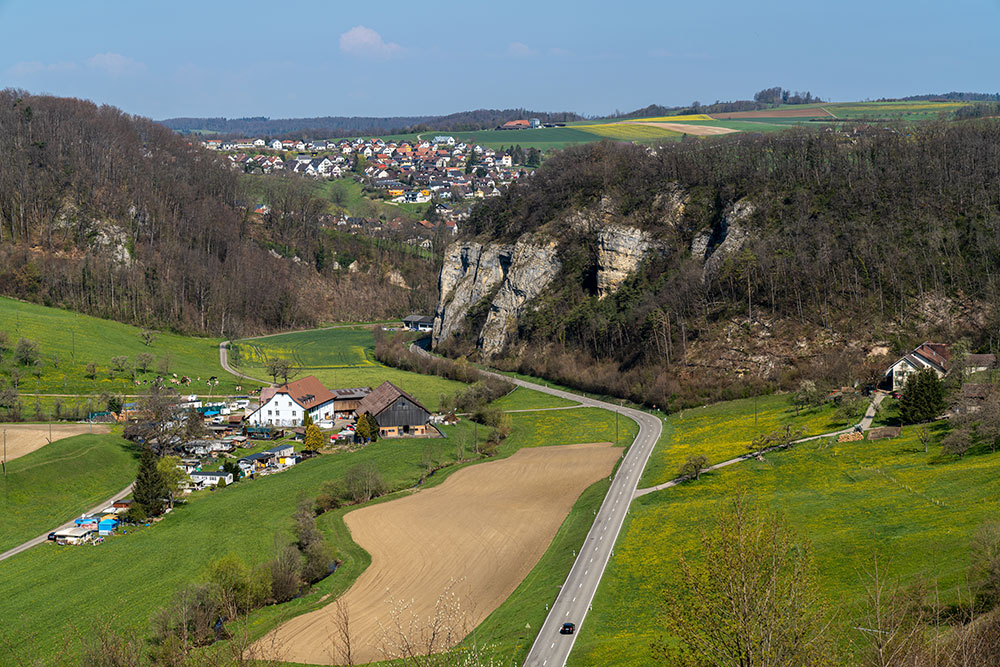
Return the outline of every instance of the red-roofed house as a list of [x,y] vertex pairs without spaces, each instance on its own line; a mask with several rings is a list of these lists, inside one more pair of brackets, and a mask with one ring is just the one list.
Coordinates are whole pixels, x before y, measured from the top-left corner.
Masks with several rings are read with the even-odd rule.
[[887,378],[893,391],[901,391],[910,375],[926,368],[932,370],[938,377],[942,377],[948,372],[950,355],[946,345],[937,343],[925,342],[890,366],[887,372]]
[[307,413],[316,421],[333,418],[335,395],[313,376],[308,376],[299,380],[275,387],[266,387],[261,390],[260,399],[260,407],[246,418],[250,425],[301,426]]

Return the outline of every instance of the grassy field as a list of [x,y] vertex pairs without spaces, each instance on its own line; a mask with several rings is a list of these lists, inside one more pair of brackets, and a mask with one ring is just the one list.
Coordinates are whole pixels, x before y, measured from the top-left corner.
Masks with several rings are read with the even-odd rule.
[[[185,388],[189,393],[208,394],[211,390],[216,394],[232,394],[241,383],[245,392],[252,385],[223,372],[218,361],[218,346],[220,339],[187,337],[168,333],[158,334],[148,347],[142,342],[140,328],[58,309],[20,302],[12,299],[0,298],[0,330],[6,332],[13,346],[21,337],[38,342],[39,362],[38,367],[23,368],[19,388],[22,393],[90,394],[111,393],[139,394],[147,390],[143,383],[157,376],[161,364],[166,361],[170,374],[190,377],[193,382]],[[147,372],[138,372],[139,386],[131,380],[131,371],[139,354],[150,354],[154,358]],[[127,356],[127,371],[113,371],[112,357]],[[94,379],[87,377],[88,362],[97,365]],[[206,381],[215,375],[221,380],[217,387],[210,387]],[[9,380],[9,370],[0,370],[0,379]]]
[[[576,646],[570,665],[643,665],[650,661],[649,646],[662,626],[655,617],[669,590],[679,555],[697,557],[699,530],[710,524],[720,505],[737,488],[749,489],[753,497],[771,509],[782,512],[794,528],[812,543],[824,596],[836,613],[834,625],[838,633],[848,629],[864,594],[857,570],[870,561],[874,550],[891,559],[890,569],[905,581],[922,575],[938,585],[944,603],[952,602],[966,568],[969,539],[977,526],[987,518],[995,518],[1000,492],[996,474],[1000,454],[969,455],[960,460],[941,455],[939,444],[925,454],[913,428],[907,427],[900,439],[837,444],[826,440],[804,443],[789,451],[769,454],[764,462],[749,461],[703,477],[701,481],[643,496],[635,501],[612,560]],[[944,430],[939,425],[935,432],[938,439]]]
[[601,138],[607,138],[620,141],[649,141],[663,139],[674,139],[682,137],[682,133],[659,127],[648,125],[625,123],[609,123],[596,125],[578,126],[579,130],[596,135]]
[[[349,466],[372,461],[395,490],[413,487],[430,465],[454,462],[461,448],[465,457],[472,452],[473,425],[465,420],[454,427],[444,427],[447,439],[382,440],[357,452],[326,455],[305,462],[285,472],[201,494],[177,509],[158,525],[111,539],[98,547],[60,547],[46,544],[8,560],[0,570],[0,587],[6,592],[0,601],[0,615],[6,622],[0,633],[20,656],[30,652],[52,657],[68,627],[85,631],[96,619],[145,632],[150,615],[184,584],[201,580],[210,559],[234,551],[250,562],[263,563],[273,554],[275,535],[291,540],[292,514],[300,497],[314,495],[324,480],[340,478]],[[613,439],[614,415],[594,409],[584,409],[578,418],[564,423],[556,435],[530,413],[512,414],[513,431],[498,455],[509,455],[520,447]],[[320,525],[336,546],[344,567],[320,586],[319,591],[343,590],[366,565],[367,555],[351,543],[338,513],[323,516]],[[318,600],[319,593],[288,606],[261,611],[251,619],[254,629],[261,632],[291,612],[305,611]],[[428,479],[426,485],[438,484],[458,467],[447,468]],[[480,439],[486,436],[486,429],[478,428]]]
[[256,377],[265,378],[264,360],[267,356],[289,358],[299,365],[297,378],[313,374],[329,388],[375,387],[387,379],[410,393],[432,411],[437,409],[442,394],[450,395],[464,388],[464,384],[443,378],[412,373],[385,366],[374,360],[374,335],[369,327],[310,330],[235,342],[240,352],[240,369]]
[[[530,447],[581,443],[616,442],[616,423],[615,414],[599,408],[589,407],[582,407],[568,410],[544,411],[512,414],[512,428],[510,440],[518,446]],[[617,440],[620,445],[630,444],[636,435],[637,427],[635,422],[625,417],[620,417],[617,422]],[[507,447],[506,442],[502,449]]]
[[0,553],[57,526],[87,510],[124,488],[134,479],[138,463],[131,445],[116,434],[76,436],[58,440],[7,464],[7,474],[0,478]]
[[789,394],[773,395],[719,403],[700,408],[686,410],[670,415],[664,423],[664,432],[647,465],[639,487],[644,488],[665,482],[677,476],[679,468],[690,455],[704,455],[710,463],[718,463],[748,452],[749,444],[758,436],[789,426],[804,430],[803,435],[814,435],[832,431],[847,426],[847,422],[836,420],[833,406],[828,404],[820,408],[802,409],[797,417]]
[[567,407],[578,403],[560,397],[554,396],[537,391],[517,386],[514,391],[492,403],[492,405],[503,410],[522,410],[546,408]]

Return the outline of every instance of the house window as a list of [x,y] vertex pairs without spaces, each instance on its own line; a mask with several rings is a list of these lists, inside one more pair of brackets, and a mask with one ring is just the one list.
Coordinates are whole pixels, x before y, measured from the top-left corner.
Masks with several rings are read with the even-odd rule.
[[268,416],[271,416],[272,414],[272,410],[268,410],[267,413]]

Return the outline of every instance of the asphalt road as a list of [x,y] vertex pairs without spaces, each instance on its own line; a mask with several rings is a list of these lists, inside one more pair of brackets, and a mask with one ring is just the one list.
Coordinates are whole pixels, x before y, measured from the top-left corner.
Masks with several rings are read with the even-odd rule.
[[[0,554],[0,562],[37,545],[46,542],[48,537],[49,531],[12,549]],[[130,485],[109,499],[92,508],[88,514],[94,514],[106,508],[115,502],[131,494],[133,486],[131,483]],[[65,528],[73,527],[75,518],[53,529],[53,531],[61,530]]]
[[577,401],[583,405],[597,407],[617,412],[638,422],[640,428],[635,440],[617,469],[608,492],[571,570],[538,633],[524,664],[531,667],[548,667],[564,665],[574,645],[576,634],[564,635],[558,633],[564,622],[576,623],[576,632],[580,631],[624,521],[629,505],[647,461],[662,431],[662,421],[651,414],[574,394],[531,382],[505,377],[519,386]]

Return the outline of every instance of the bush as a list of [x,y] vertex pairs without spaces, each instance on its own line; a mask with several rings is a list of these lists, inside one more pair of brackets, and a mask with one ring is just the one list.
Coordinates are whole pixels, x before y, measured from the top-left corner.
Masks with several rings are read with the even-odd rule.
[[273,600],[278,604],[292,599],[298,595],[303,583],[301,575],[303,559],[298,549],[290,544],[279,550],[278,556],[270,562],[269,567],[271,578],[271,592]]
[[357,503],[366,502],[385,493],[387,489],[386,483],[374,464],[369,462],[353,466],[346,471],[344,483],[350,498]]
[[189,586],[177,592],[169,604],[154,615],[151,624],[155,643],[161,647],[160,653],[173,653],[180,646],[201,646],[211,643],[216,637],[215,627],[218,620],[223,614],[213,587],[207,584]]
[[263,605],[271,596],[271,572],[265,569],[255,570],[247,566],[236,553],[231,553],[210,561],[208,568],[208,580],[214,587],[215,600],[226,617],[233,618],[238,614],[248,612]]

